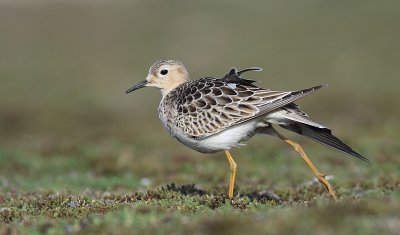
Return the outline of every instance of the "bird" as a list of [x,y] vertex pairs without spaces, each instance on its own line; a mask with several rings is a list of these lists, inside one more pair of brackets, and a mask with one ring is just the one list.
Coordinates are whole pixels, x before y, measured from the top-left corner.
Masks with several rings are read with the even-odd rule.
[[224,151],[230,166],[230,171],[228,196],[231,200],[234,196],[234,188],[237,165],[231,153],[232,149],[240,146],[256,134],[263,134],[279,138],[292,147],[302,158],[319,181],[326,189],[333,200],[338,200],[332,185],[325,179],[326,175],[318,171],[306,154],[301,145],[288,138],[279,132],[276,127],[279,126],[287,130],[301,135],[367,162],[369,160],[335,137],[330,129],[312,120],[295,102],[300,99],[324,88],[327,85],[320,85],[305,89],[289,91],[278,91],[262,88],[255,85],[256,81],[244,78],[243,74],[252,71],[262,71],[257,66],[238,71],[234,66],[223,76],[219,78],[211,77],[203,77],[192,81],[189,77],[189,73],[181,61],[170,59],[163,59],[153,64],[150,68],[146,79],[129,88],[125,93],[127,94],[145,87],[154,87],[160,89],[162,97],[158,109],[159,117],[163,125],[170,135],[186,146],[199,152],[209,154]]

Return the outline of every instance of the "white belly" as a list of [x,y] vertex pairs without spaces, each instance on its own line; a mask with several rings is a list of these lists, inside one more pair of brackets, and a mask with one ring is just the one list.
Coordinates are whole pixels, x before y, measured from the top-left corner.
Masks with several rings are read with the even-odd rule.
[[245,141],[252,137],[256,132],[256,128],[267,125],[257,119],[235,126],[216,134],[202,139],[196,139],[190,138],[186,136],[176,136],[177,139],[187,146],[197,151],[204,153],[212,153],[217,152],[223,150],[227,150],[239,146],[241,142]]

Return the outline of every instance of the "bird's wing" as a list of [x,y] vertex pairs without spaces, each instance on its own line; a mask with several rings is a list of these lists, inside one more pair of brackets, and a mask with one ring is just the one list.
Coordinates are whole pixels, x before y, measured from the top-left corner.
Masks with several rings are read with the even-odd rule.
[[266,114],[291,103],[324,87],[325,86],[318,86],[307,89],[296,91],[274,91],[261,88],[251,84],[229,83],[222,79],[208,78],[202,78],[188,83],[184,86],[180,87],[180,91],[170,94],[177,96],[178,105],[177,106],[177,119],[176,126],[189,136],[200,139],[216,134],[230,127],[250,120]]
[[[304,112],[302,111],[298,105],[294,103],[291,103],[277,110],[267,117],[267,121],[269,121],[272,123],[279,123],[283,124],[285,123],[289,124],[294,123],[301,123],[305,124],[319,128],[326,128],[326,127],[310,119],[308,115]],[[276,119],[276,122],[274,122],[274,119]]]
[[369,160],[354,150],[332,134],[332,131],[328,128],[310,119],[307,114],[302,111],[298,105],[292,103],[283,107],[279,110],[268,116],[271,122],[275,118],[279,120],[279,126],[291,131],[310,138],[316,141],[326,145],[340,151],[358,158],[365,161],[369,162]]

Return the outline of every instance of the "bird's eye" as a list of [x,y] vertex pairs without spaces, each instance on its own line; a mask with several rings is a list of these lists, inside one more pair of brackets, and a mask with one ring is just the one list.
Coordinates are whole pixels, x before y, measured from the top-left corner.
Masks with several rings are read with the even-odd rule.
[[161,70],[160,74],[162,75],[166,75],[168,72],[168,70],[164,69],[162,70]]

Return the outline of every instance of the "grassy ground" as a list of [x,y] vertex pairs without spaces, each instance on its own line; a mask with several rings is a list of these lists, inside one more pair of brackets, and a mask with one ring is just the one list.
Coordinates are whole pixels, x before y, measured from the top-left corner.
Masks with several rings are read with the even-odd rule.
[[[400,84],[398,68],[400,59],[398,22],[400,18],[398,1],[333,2],[307,1],[259,1],[249,5],[238,1],[205,1],[189,4],[184,1],[98,1],[39,1],[35,3],[22,0],[0,2],[0,224],[0,234],[243,234],[397,234],[400,229],[400,138],[398,88]],[[264,67],[264,72],[251,75],[261,86],[281,90],[302,88],[328,82],[329,88],[298,102],[314,119],[332,128],[335,134],[371,160],[373,164],[368,164],[295,135],[287,134],[300,143],[318,168],[328,176],[339,197],[339,202],[332,202],[322,186],[314,180],[311,172],[290,147],[271,137],[259,136],[248,142],[247,146],[233,150],[238,167],[234,200],[226,198],[229,175],[228,163],[223,154],[204,155],[190,150],[168,136],[157,119],[156,107],[160,96],[156,91],[144,90],[128,96],[123,94],[124,90],[144,78],[151,63],[162,58],[178,58],[186,64],[193,77],[208,75],[220,76],[232,66],[240,67],[255,66]]]
[[[305,148],[318,167],[332,177],[332,183],[340,197],[339,202],[332,202],[320,184],[312,181],[312,175],[301,160],[285,144],[264,144],[265,137],[259,137],[246,147],[234,151],[239,166],[235,199],[231,201],[226,198],[229,171],[227,162],[222,154],[206,158],[190,152],[186,155],[178,155],[185,151],[177,146],[163,147],[148,155],[118,144],[100,145],[52,150],[40,148],[28,151],[3,146],[0,153],[1,165],[0,221],[1,232],[7,234],[35,233],[40,234],[79,233],[86,234],[90,233],[119,234],[123,233],[176,234],[239,234],[244,232],[278,234],[298,233],[323,234],[341,234],[351,232],[362,234],[375,234],[379,232],[396,235],[400,224],[400,184],[399,169],[400,161],[396,154],[399,150],[397,143],[386,143],[385,148],[379,147],[382,140],[366,137],[354,143],[363,152],[367,152],[374,164],[370,165],[305,141]],[[367,143],[369,147],[362,147],[362,143]]]

